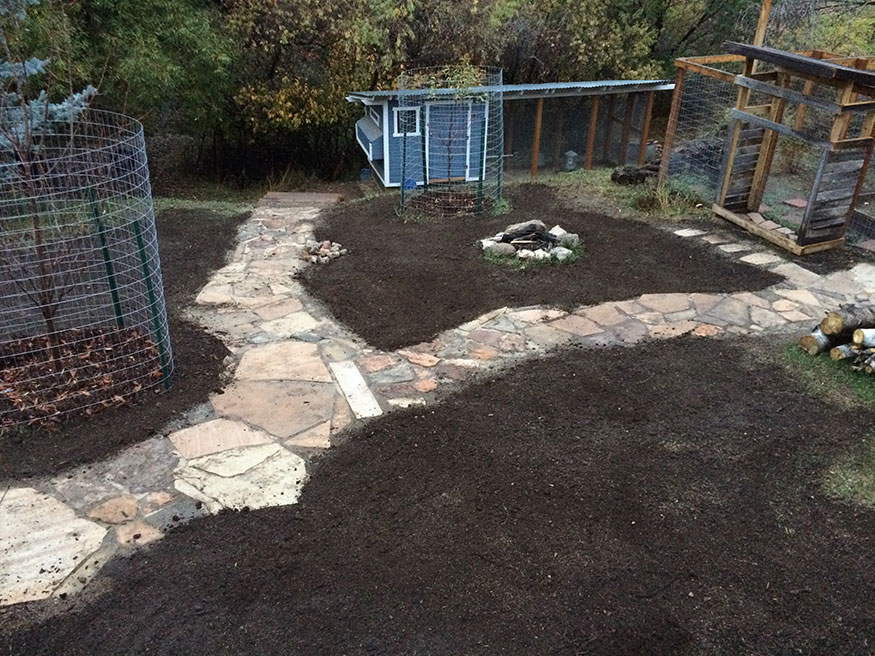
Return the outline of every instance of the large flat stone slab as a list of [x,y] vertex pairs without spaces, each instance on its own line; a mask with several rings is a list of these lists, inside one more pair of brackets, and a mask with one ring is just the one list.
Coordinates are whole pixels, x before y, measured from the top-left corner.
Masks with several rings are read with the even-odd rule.
[[549,326],[578,336],[585,337],[603,332],[603,330],[599,325],[587,318],[577,315],[569,315],[565,317],[551,322],[550,321]]
[[332,382],[331,374],[320,355],[318,346],[312,343],[289,341],[252,348],[244,354],[235,372],[235,378],[239,380],[293,380],[317,382]]
[[253,428],[241,422],[220,418],[192,426],[172,433],[169,438],[179,453],[186,459],[191,459],[235,448],[264,444],[272,442],[271,436],[264,432]]
[[661,294],[644,294],[638,300],[639,303],[652,310],[662,313],[670,313],[679,312],[690,309],[690,299],[687,294],[677,293],[665,293]]
[[7,491],[0,507],[0,596],[0,606],[46,598],[90,554],[100,547],[107,530],[96,523],[77,517],[72,509],[59,501],[32,488],[14,488]]
[[799,287],[808,287],[818,282],[820,278],[817,274],[794,263],[785,263],[773,268],[773,272],[783,276],[795,285]]
[[336,391],[333,383],[315,383],[295,381],[237,381],[226,389],[223,394],[214,395],[211,400],[217,412],[228,417],[240,419],[260,428],[277,437],[287,438],[317,424],[330,419],[333,413]]
[[178,491],[204,503],[210,512],[215,513],[223,509],[241,509],[245,507],[252,509],[292,504],[297,502],[306,478],[306,469],[304,459],[275,444],[236,449],[191,460],[176,472],[177,476],[174,486]]

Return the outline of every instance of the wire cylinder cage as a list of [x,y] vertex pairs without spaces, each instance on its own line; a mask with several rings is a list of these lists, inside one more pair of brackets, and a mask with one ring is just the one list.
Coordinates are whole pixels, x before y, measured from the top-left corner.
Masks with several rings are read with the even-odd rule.
[[462,65],[408,70],[398,78],[399,102],[392,110],[392,134],[397,140],[401,165],[401,211],[419,213],[431,216],[452,216],[478,214],[495,210],[502,197],[503,169],[503,113],[502,70],[497,68]]
[[39,121],[6,114],[0,133],[0,392],[0,433],[22,424],[50,427],[72,413],[89,416],[104,408],[125,404],[147,388],[169,388],[173,366],[142,124],[131,118],[109,112],[86,110],[67,121]]

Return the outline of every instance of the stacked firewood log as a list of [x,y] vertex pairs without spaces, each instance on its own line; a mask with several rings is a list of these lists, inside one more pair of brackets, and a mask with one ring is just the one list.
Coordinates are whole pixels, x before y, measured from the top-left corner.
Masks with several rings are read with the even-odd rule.
[[870,374],[875,373],[875,306],[865,307],[848,305],[841,307],[838,311],[830,312],[810,334],[802,337],[799,342],[799,346],[811,355],[827,352],[833,360],[848,360],[851,364],[852,369]]

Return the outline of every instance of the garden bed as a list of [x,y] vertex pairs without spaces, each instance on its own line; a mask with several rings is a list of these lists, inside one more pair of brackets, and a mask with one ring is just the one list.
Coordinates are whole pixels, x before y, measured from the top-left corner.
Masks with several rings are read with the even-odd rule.
[[58,601],[6,610],[7,652],[26,654],[281,654],[704,654],[869,654],[875,634],[875,572],[870,563],[875,536],[873,510],[827,497],[821,484],[838,460],[855,451],[874,420],[872,406],[839,406],[796,382],[775,341],[680,339],[627,349],[571,350],[509,370],[496,379],[475,384],[435,406],[400,411],[362,427],[318,464],[299,505],[198,520],[172,532],[138,557],[111,561],[95,584],[102,595],[76,600],[77,610],[15,634],[11,625],[42,609],[64,608]]
[[[398,199],[394,196],[343,204],[327,212],[316,227],[316,238],[341,241],[351,254],[327,267],[311,267],[303,274],[307,290],[326,304],[336,318],[377,348],[393,349],[422,342],[498,307],[540,304],[564,308],[632,298],[645,293],[676,292],[726,292],[760,289],[781,281],[778,275],[718,255],[712,247],[687,241],[641,222],[572,211],[564,207],[548,186],[526,183],[512,188],[510,199],[513,212],[501,216],[449,217],[441,220],[405,221],[395,215]],[[573,267],[504,268],[483,258],[474,244],[485,235],[497,233],[508,224],[537,219],[580,235],[583,252]]]
[[191,406],[207,401],[210,394],[220,388],[219,376],[224,369],[223,360],[229,352],[219,339],[181,317],[208,279],[210,273],[224,264],[228,250],[235,246],[237,228],[248,216],[244,214],[229,219],[209,211],[168,209],[158,214],[157,219],[161,264],[174,358],[173,388],[167,393],[159,393],[153,389],[141,392],[133,404],[116,402],[92,416],[69,416],[49,429],[43,428],[16,427],[0,439],[0,478],[20,478],[54,473],[75,465],[100,459],[127,445],[149,438],[166,423]]

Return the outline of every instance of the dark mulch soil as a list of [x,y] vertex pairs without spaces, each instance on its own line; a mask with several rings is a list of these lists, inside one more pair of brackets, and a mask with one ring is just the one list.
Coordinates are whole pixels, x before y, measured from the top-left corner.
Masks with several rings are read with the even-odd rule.
[[69,419],[53,430],[20,429],[0,438],[0,477],[17,479],[38,475],[51,474],[72,466],[101,459],[125,446],[150,437],[166,423],[191,406],[206,401],[210,394],[220,387],[219,376],[224,368],[222,362],[229,352],[220,340],[182,318],[182,312],[208,280],[210,273],[224,264],[228,250],[235,245],[237,227],[248,217],[244,214],[233,218],[224,218],[207,211],[169,210],[158,214],[157,221],[161,264],[174,358],[173,389],[166,393],[143,392],[135,404],[109,408],[91,418],[79,417]]
[[636,348],[566,352],[510,370],[495,380],[478,383],[434,406],[397,412],[363,427],[320,462],[299,506],[220,516],[190,523],[130,560],[112,562],[101,577],[107,593],[28,630],[12,626],[45,607],[25,606],[5,611],[7,654],[329,654],[623,654],[831,654],[870,656],[875,638],[875,571],[870,564],[875,538],[874,511],[826,499],[819,485],[826,468],[855,445],[874,419],[871,409],[844,410],[802,390],[766,350],[777,346],[689,339],[646,344]]
[[[308,267],[303,278],[309,292],[327,304],[334,316],[371,344],[382,349],[393,349],[429,340],[437,334],[499,307],[542,304],[565,308],[631,298],[644,293],[671,292],[722,292],[760,289],[781,281],[781,277],[718,255],[712,250],[639,222],[565,209],[547,186],[527,183],[514,188],[510,200],[514,211],[506,216],[456,217],[426,222],[404,222],[394,214],[398,199],[393,196],[337,206],[318,226],[316,237],[340,242],[352,253],[323,267]],[[537,218],[580,234],[585,249],[579,261],[567,266],[536,267],[520,270],[487,262],[474,247],[477,240],[495,234],[509,223]]]

